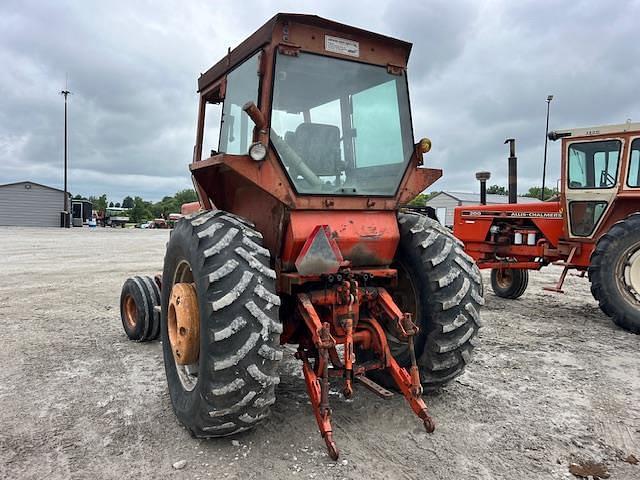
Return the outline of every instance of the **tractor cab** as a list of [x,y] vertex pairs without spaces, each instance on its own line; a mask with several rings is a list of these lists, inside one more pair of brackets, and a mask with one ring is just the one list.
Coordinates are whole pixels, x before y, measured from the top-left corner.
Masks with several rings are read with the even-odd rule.
[[553,131],[548,135],[551,140],[562,140],[561,194],[564,208],[567,213],[565,237],[577,241],[598,238],[607,228],[598,228],[605,223],[609,226],[623,215],[630,213],[640,194],[640,170],[639,166],[640,146],[640,123],[626,123],[626,124]]
[[[250,219],[264,233],[266,245],[274,256],[281,256],[284,270],[294,271],[295,257],[316,225],[306,220],[313,211],[326,210],[325,221],[333,232],[342,231],[337,240],[345,259],[353,265],[390,265],[398,240],[396,211],[441,176],[441,169],[422,168],[422,157],[431,147],[427,138],[414,144],[406,70],[411,44],[403,41],[310,15],[278,14],[199,78],[200,108],[194,157],[191,169],[201,204],[206,208],[214,206]],[[212,113],[212,104],[222,104],[222,119]],[[376,222],[364,221],[367,212],[376,212]],[[367,223],[368,236],[363,235],[358,223]],[[352,247],[364,241],[368,246],[353,251]],[[274,216],[261,214],[266,207]]]

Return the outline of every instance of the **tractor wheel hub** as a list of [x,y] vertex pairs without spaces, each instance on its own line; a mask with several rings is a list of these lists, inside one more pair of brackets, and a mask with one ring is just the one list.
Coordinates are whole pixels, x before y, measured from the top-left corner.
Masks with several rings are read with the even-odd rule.
[[134,329],[136,325],[137,321],[137,307],[134,299],[132,295],[127,295],[124,302],[124,318],[129,328]]
[[506,289],[510,287],[513,282],[513,272],[509,269],[499,269],[496,276],[496,281],[498,285],[502,288]]
[[640,247],[631,255],[626,263],[624,270],[624,282],[633,295],[640,300]]
[[175,283],[172,288],[169,302],[167,323],[169,340],[176,364],[181,365],[190,365],[198,362],[200,346],[200,325],[199,310],[196,291],[194,285],[190,283]]

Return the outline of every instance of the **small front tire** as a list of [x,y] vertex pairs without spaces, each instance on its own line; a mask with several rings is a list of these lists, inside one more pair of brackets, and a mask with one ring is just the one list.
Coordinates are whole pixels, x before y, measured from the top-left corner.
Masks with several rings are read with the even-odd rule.
[[529,279],[529,272],[525,269],[491,269],[491,285],[493,290],[496,295],[502,298],[512,299],[516,299],[523,295],[527,288]]
[[160,294],[159,289],[153,278],[146,276],[136,276],[127,279],[123,285],[120,300],[120,311],[122,324],[125,332],[129,339],[134,341],[143,342],[155,340],[159,336],[160,321],[159,314],[156,308],[160,305]]

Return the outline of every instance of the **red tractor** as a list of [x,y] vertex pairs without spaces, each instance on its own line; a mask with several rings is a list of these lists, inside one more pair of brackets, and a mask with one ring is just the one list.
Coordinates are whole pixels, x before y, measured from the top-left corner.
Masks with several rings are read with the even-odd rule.
[[[282,344],[295,344],[314,413],[331,458],[337,459],[329,403],[329,381],[341,381],[344,398],[352,397],[356,382],[384,397],[394,394],[379,383],[398,388],[429,433],[435,428],[422,396],[423,389],[434,389],[459,375],[471,358],[483,303],[480,272],[452,234],[429,217],[399,209],[441,176],[440,170],[421,167],[430,143],[426,138],[414,144],[406,72],[411,44],[314,16],[279,13],[199,78],[199,115],[191,173],[201,208],[177,222],[168,242],[162,276],[127,279],[121,295],[121,317],[128,336],[137,341],[151,340],[160,332],[170,396],[177,417],[195,437],[227,436],[253,427],[268,416],[279,380],[278,366],[283,357]],[[206,108],[211,104],[223,104],[218,147],[208,152],[203,145],[217,123]]]
[[[549,132],[549,140],[562,140],[561,185],[559,198],[539,203],[460,207],[455,210],[454,235],[465,243],[465,251],[477,261],[479,268],[492,268],[491,281],[494,292],[501,297],[515,299],[522,295],[527,287],[529,270],[537,270],[551,263],[565,267],[557,284],[545,289],[560,292],[567,273],[571,269],[588,273],[592,293],[602,309],[617,325],[634,333],[640,332],[640,123],[624,124]],[[515,199],[515,159],[514,149],[511,141],[510,174],[510,198]]]

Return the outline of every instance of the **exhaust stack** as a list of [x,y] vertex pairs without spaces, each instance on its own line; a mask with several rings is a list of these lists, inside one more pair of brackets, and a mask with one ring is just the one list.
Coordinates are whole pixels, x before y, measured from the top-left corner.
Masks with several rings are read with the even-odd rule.
[[487,196],[486,185],[487,182],[490,178],[491,174],[487,171],[480,171],[475,174],[477,179],[480,183],[480,205],[486,205],[487,201],[486,194]]
[[515,139],[511,138],[504,141],[505,144],[509,143],[510,151],[510,155],[508,161],[508,189],[509,203],[513,204],[517,203],[517,158],[515,152]]

